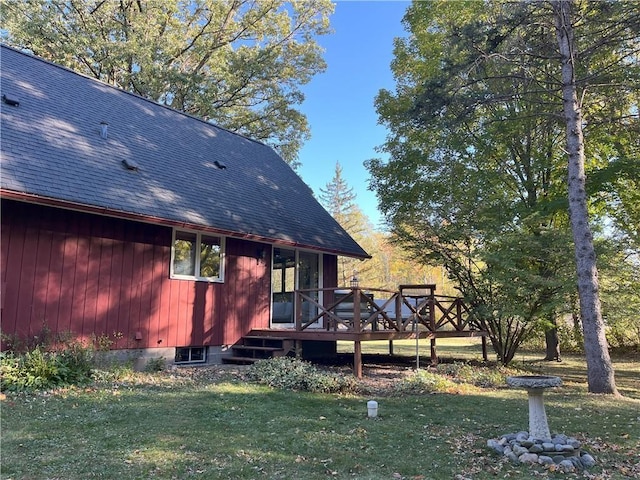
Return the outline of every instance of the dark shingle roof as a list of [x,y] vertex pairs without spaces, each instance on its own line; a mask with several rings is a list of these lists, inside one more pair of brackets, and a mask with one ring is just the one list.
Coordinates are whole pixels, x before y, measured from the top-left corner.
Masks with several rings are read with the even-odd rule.
[[[337,223],[315,199],[310,189],[286,163],[268,146],[24,53],[2,45],[1,52],[1,93],[19,101],[18,108],[1,103],[1,186],[3,190],[34,196],[35,201],[49,199],[92,208],[103,208],[110,214],[147,218],[151,217],[174,224],[213,228],[229,234],[306,247],[357,257],[367,257],[366,253]],[[134,160],[139,170],[128,170],[121,162],[126,159]],[[101,138],[101,122],[108,123],[108,139]],[[218,169],[216,161],[227,168]]]

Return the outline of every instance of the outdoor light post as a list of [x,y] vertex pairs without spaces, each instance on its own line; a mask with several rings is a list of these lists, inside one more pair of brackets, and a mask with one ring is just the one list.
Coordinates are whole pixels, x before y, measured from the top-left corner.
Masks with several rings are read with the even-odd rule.
[[359,287],[359,280],[357,276],[357,272],[355,269],[353,272],[353,275],[350,281],[350,285],[352,289],[353,287],[354,289]]

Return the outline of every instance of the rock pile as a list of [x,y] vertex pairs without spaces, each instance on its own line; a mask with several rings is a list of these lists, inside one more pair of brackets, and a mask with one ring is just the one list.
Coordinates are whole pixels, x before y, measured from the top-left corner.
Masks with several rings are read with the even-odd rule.
[[565,472],[572,472],[587,469],[595,465],[595,459],[588,453],[581,449],[581,442],[574,438],[561,434],[555,434],[549,439],[539,439],[530,437],[528,432],[523,431],[512,434],[506,434],[497,439],[491,439],[487,441],[487,446],[515,463],[550,465],[557,465],[558,469]]

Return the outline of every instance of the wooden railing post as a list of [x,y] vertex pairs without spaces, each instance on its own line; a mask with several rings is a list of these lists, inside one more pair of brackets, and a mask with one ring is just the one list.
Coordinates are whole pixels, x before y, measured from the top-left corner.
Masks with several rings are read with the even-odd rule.
[[301,295],[298,291],[294,292],[295,300],[295,331],[302,331],[302,302]]
[[436,329],[437,329],[435,315],[435,302],[437,301],[432,291],[429,302],[429,323],[431,332],[435,333]]
[[402,317],[402,308],[403,298],[400,292],[397,295],[395,303],[395,320],[399,331],[404,331],[405,327]]
[[362,332],[361,317],[361,291],[359,287],[353,287],[353,306],[354,310],[353,314],[353,327],[356,332]]
[[357,340],[358,341],[354,341],[354,372],[357,378],[362,378],[363,371],[362,370],[362,358],[361,341]]

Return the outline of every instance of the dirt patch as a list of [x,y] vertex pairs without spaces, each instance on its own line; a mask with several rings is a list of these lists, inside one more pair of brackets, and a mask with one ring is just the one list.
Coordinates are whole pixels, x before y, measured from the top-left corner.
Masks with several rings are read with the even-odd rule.
[[[408,359],[404,357],[395,357],[391,359],[386,356],[370,355],[363,359],[363,378],[358,380],[359,390],[364,395],[385,395],[392,391],[397,383],[414,373],[413,359]],[[170,368],[171,373],[192,379],[196,381],[218,383],[235,381],[240,382],[246,381],[246,373],[249,366],[245,365],[226,365],[183,366]],[[353,376],[352,355],[344,354],[331,359],[318,362],[313,362],[318,368],[344,376]]]

